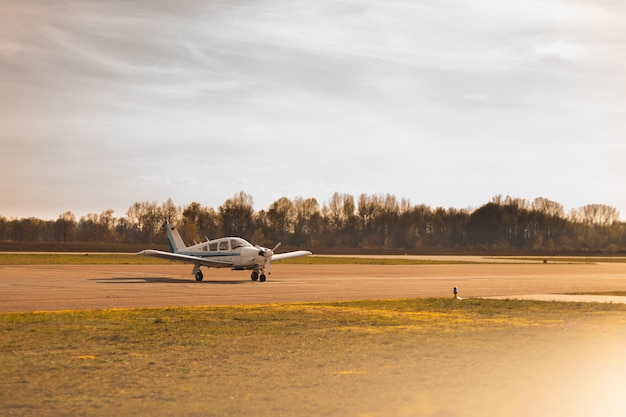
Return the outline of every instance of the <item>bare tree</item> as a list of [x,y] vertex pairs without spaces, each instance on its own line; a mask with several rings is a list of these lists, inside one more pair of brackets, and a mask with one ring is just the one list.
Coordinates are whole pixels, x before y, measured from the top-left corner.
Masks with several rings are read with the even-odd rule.
[[268,225],[274,233],[274,237],[280,240],[285,240],[289,234],[293,234],[294,231],[296,214],[294,205],[292,201],[285,197],[283,197],[271,204],[267,212],[267,219],[269,223]]
[[182,211],[182,218],[183,224],[181,232],[182,232],[183,236],[191,240],[202,240],[208,238],[215,238],[220,232],[219,221],[219,217],[213,208],[201,206],[201,203],[193,202]]
[[222,232],[227,235],[237,235],[245,238],[251,236],[254,231],[254,222],[253,197],[242,191],[231,198],[226,200],[223,205],[219,207],[219,213],[221,220],[222,228]]
[[620,217],[619,211],[614,207],[602,204],[590,204],[575,210],[573,218],[583,223],[596,226],[604,226],[612,224],[619,221]]
[[161,215],[164,222],[171,223],[176,223],[181,220],[181,212],[180,208],[176,206],[171,198],[167,198],[169,199],[161,205]]
[[75,233],[76,227],[76,217],[72,212],[68,211],[59,216],[55,224],[55,229],[58,239],[64,243]]
[[537,197],[531,204],[531,209],[545,214],[549,216],[564,218],[564,207],[557,202],[541,197]]
[[157,204],[155,200],[154,202],[142,202],[134,203],[128,210],[126,214],[129,224],[135,231],[140,241],[151,243],[156,233],[160,232],[162,226],[165,221],[162,210]]
[[321,231],[321,225],[322,219],[319,210],[319,204],[315,198],[311,198],[305,199],[301,197],[296,197],[294,201],[295,220],[294,227],[294,244],[297,246],[308,246],[315,241],[318,241]]

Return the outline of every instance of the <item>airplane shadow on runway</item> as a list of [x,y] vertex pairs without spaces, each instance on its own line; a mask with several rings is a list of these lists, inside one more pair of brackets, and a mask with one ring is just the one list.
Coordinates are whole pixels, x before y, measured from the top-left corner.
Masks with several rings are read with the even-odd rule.
[[207,284],[230,285],[243,284],[249,282],[245,280],[234,281],[236,280],[205,280],[198,282],[191,279],[185,279],[181,278],[179,279],[168,277],[113,277],[111,278],[101,278],[89,279],[101,284],[131,284],[154,283],[186,284],[193,284],[198,285]]

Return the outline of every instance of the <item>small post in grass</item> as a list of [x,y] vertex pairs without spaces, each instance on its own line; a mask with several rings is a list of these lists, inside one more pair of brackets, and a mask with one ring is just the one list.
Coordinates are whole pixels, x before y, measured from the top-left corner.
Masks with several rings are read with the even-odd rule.
[[454,287],[453,291],[454,295],[454,299],[461,300],[462,300],[462,298],[458,296],[458,288],[456,287]]

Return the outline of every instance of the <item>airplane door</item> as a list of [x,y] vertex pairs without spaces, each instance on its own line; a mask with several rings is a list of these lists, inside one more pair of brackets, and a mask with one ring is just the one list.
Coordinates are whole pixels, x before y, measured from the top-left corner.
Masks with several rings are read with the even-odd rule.
[[225,260],[226,261],[234,261],[231,250],[230,245],[230,243],[228,239],[224,239],[219,242],[218,249],[219,250],[221,259]]

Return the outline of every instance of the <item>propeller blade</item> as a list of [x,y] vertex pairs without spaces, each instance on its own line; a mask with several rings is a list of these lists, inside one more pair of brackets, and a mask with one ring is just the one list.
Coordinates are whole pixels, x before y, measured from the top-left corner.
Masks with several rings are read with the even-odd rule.
[[259,250],[258,255],[260,256],[264,256],[265,258],[266,249],[260,246],[255,244],[254,247],[258,249]]
[[258,251],[259,256],[262,256],[269,260],[274,254],[274,250],[276,250],[282,243],[283,242],[278,242],[274,247],[274,248],[270,250],[270,249],[262,247],[258,245],[255,245],[256,248],[259,249],[259,253]]

